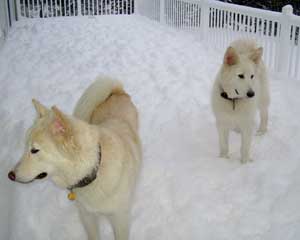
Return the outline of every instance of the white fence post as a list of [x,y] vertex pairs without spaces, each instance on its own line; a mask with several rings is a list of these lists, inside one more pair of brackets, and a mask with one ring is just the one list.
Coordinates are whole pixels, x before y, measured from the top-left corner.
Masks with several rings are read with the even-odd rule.
[[134,0],[134,14],[137,15],[138,13],[138,1],[140,0]]
[[279,50],[279,54],[278,56],[279,58],[277,62],[278,62],[278,68],[279,72],[286,74],[288,74],[289,63],[290,47],[290,41],[291,31],[290,18],[293,14],[293,8],[291,5],[287,5],[282,8],[282,16],[280,34]]
[[16,0],[16,10],[17,20],[19,21],[21,17],[22,13],[21,15],[21,11],[20,0]]
[[9,22],[9,15],[7,3],[6,1],[1,1],[0,4],[0,39],[1,37],[3,41],[4,40],[7,34],[9,27],[10,27]]
[[9,11],[11,23],[12,26],[17,19],[16,12],[16,8],[15,1],[13,0],[8,0],[10,7]]
[[209,27],[209,6],[207,0],[202,0],[201,3],[201,7],[200,24],[200,36],[203,41],[205,37],[208,33]]
[[166,23],[165,19],[166,21],[165,16],[165,0],[160,0],[160,23],[164,24]]
[[[78,16],[82,16],[81,4],[81,0],[77,0],[77,4]],[[98,13],[97,14],[98,16]]]

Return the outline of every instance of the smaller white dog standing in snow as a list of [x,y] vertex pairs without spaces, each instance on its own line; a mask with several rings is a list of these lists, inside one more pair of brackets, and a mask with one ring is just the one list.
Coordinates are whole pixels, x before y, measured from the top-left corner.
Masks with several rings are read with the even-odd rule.
[[228,158],[229,149],[228,144],[230,131],[234,130],[241,133],[241,162],[244,163],[251,161],[250,154],[250,150],[255,122],[256,113],[258,109],[260,113],[260,125],[257,134],[262,135],[267,131],[268,117],[268,110],[270,101],[269,90],[269,86],[266,68],[262,59],[263,49],[257,46],[256,42],[251,40],[237,40],[230,44],[225,54],[223,63],[214,83],[212,95],[212,106],[214,114],[216,118],[216,123],[219,136],[220,153],[220,157],[224,158]]

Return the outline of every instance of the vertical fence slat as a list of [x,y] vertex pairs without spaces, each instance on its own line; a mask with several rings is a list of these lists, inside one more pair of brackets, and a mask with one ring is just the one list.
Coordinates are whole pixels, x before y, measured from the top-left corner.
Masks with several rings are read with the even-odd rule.
[[179,2],[180,8],[180,12],[179,16],[180,22],[180,27],[182,30],[183,20],[183,5],[182,1]]
[[171,10],[172,14],[171,12],[172,20],[171,19],[172,23],[172,26],[175,27],[176,26],[175,23],[175,18],[176,14],[175,11],[175,7],[174,0],[171,0],[172,5],[171,6]]
[[90,0],[92,1],[92,14],[90,15],[94,16],[95,14],[95,1],[94,0]]
[[20,20],[21,16],[22,16],[21,7],[20,1],[22,0],[17,0],[16,3],[17,16],[17,20]]
[[28,17],[26,14],[26,2],[28,2],[28,0],[24,0],[22,1],[23,5],[22,7],[23,11],[23,15],[24,17]]
[[296,32],[296,28],[293,24],[291,27],[292,31],[291,29],[291,36],[290,40],[291,50],[289,58],[289,63],[290,61],[288,73],[291,75],[294,75],[294,63],[296,63],[292,60],[294,60],[295,48],[295,40]]
[[54,3],[55,16],[57,17],[58,16],[57,12],[58,14],[57,8],[58,10],[57,4],[57,0],[55,0]]
[[96,0],[96,5],[97,3],[96,8],[96,14],[98,17],[99,13],[99,0]]
[[180,14],[180,2],[177,0],[176,1],[176,20],[177,28],[181,27],[180,26],[180,16],[179,18]]
[[66,0],[64,0],[64,16],[66,16],[66,12],[67,4]]
[[[30,19],[31,15],[31,1],[33,0],[27,0],[27,15]],[[25,7],[26,9],[26,4]]]
[[197,5],[195,4],[192,5],[193,17],[193,29],[195,30],[197,27],[198,22],[197,19]]
[[191,9],[190,8],[191,4],[189,3],[188,2],[186,7],[187,7],[186,11],[187,9],[187,29],[189,29],[190,31],[191,27],[191,21],[190,17],[192,16],[190,15]]
[[176,15],[177,27],[180,28],[181,18],[181,10],[180,1],[177,0],[177,10]]
[[178,0],[174,0],[174,17],[173,15],[174,19],[174,25],[177,29],[178,27]]
[[300,77],[299,75],[300,71],[300,48],[299,35],[300,27],[297,27],[298,31],[298,38],[296,50],[295,52],[297,52],[296,56],[295,67],[296,71],[295,73],[295,77],[298,78]]

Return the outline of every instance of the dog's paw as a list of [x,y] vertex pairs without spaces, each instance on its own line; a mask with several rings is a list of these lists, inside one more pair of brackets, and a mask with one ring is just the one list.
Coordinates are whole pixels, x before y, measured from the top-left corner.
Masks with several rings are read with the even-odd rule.
[[241,160],[240,160],[242,164],[244,164],[248,163],[253,162],[253,159],[251,158],[241,158]]
[[266,134],[267,130],[268,129],[263,129],[259,128],[256,133],[256,136],[261,136],[265,134]]
[[220,153],[219,156],[220,158],[229,159],[229,157],[228,153]]

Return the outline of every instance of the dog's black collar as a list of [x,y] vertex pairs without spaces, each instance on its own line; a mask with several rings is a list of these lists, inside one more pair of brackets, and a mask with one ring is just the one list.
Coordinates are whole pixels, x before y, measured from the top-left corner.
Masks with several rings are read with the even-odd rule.
[[239,98],[229,98],[228,95],[225,91],[222,91],[220,95],[221,97],[227,100],[232,102],[233,110],[235,110],[236,102]]
[[101,145],[99,145],[98,163],[97,164],[93,169],[92,172],[80,180],[75,184],[71,186],[70,185],[67,189],[71,191],[71,192],[76,188],[82,188],[90,184],[97,178],[97,174],[101,163],[102,152],[101,151]]

